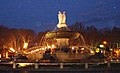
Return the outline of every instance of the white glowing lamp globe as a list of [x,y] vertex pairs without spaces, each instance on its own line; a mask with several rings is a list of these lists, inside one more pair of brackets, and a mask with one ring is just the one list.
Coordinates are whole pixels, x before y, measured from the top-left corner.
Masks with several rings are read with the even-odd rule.
[[72,47],[72,51],[73,50],[76,48]]
[[101,48],[105,47],[103,46],[105,45],[100,45]]
[[52,48],[55,48],[55,45],[52,44]]

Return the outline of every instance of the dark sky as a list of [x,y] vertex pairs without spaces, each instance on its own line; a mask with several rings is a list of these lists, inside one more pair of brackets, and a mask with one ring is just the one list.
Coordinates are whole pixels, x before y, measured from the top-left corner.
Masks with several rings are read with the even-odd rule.
[[57,17],[58,11],[65,11],[67,16],[67,24],[70,25],[74,24],[76,22],[83,22],[84,25],[94,25],[99,28],[107,27],[111,27],[115,26],[120,27],[120,0],[0,0],[0,25],[2,25],[13,28],[29,28],[36,31],[44,31],[50,29],[54,29],[56,26],[58,21]]

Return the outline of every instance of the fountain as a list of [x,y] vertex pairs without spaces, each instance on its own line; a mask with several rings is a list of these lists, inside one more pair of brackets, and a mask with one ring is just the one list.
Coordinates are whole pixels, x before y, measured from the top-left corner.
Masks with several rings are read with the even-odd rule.
[[[86,57],[90,56],[90,51],[87,47],[85,43],[85,41],[83,37],[80,33],[72,31],[69,29],[66,23],[66,17],[65,12],[61,13],[63,12],[59,12],[58,17],[59,23],[58,21],[57,28],[57,29],[53,31],[48,32],[45,34],[45,38],[47,39],[46,41],[48,42],[47,45],[51,45],[51,43],[55,43],[53,44],[57,47],[56,48],[54,52],[59,59],[60,60],[69,60],[76,59],[81,60],[79,59],[88,58]],[[49,40],[51,40],[54,42],[50,42],[49,44]],[[76,41],[78,42],[75,42]]]
[[46,39],[55,39],[57,41],[57,45],[58,47],[63,46],[69,46],[69,40],[71,39],[75,39],[79,37],[80,36],[82,35],[80,33],[71,31],[67,26],[66,21],[66,17],[65,12],[61,13],[60,11],[58,15],[59,23],[57,25],[57,29],[53,31],[47,32],[46,36],[45,34]]
[[[31,53],[32,50],[32,54],[34,51],[38,51],[34,53],[36,55],[32,56],[29,56],[31,54],[28,55],[29,57],[29,59],[37,60],[35,59],[39,60],[38,59],[40,60],[43,56],[44,59],[44,56],[46,52],[46,51],[50,50],[52,52],[48,52],[50,53],[50,57],[51,56],[54,58],[55,55],[60,62],[61,60],[64,61],[73,60],[71,61],[76,60],[80,60],[86,58],[90,56],[90,51],[86,46],[85,41],[83,37],[80,33],[72,31],[69,29],[66,23],[66,16],[65,12],[61,13],[63,12],[59,12],[58,17],[59,23],[58,21],[57,27],[58,28],[53,31],[48,32],[44,35],[43,36],[41,40],[40,47],[37,49],[32,49],[30,52]],[[42,51],[43,51],[43,53],[39,53]],[[38,56],[40,57],[37,57]]]

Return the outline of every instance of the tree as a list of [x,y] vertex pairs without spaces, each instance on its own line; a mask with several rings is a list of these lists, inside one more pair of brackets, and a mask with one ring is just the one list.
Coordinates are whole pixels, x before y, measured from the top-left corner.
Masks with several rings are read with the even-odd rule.
[[1,33],[0,38],[0,48],[6,48],[8,43],[8,41],[7,41],[9,37],[9,28],[2,26],[0,26],[0,35]]
[[120,33],[119,35],[120,31],[120,28],[118,27],[114,27],[111,32],[111,38],[112,36],[111,41],[113,43],[120,43]]
[[80,22],[76,22],[74,25],[70,26],[70,28],[72,31],[76,31],[81,33],[82,34],[83,33],[85,29],[82,23]]
[[29,44],[33,39],[34,41],[35,36],[35,32],[29,29],[19,29],[18,31],[17,29],[17,34],[19,38],[19,40],[21,44],[21,48],[23,48],[24,44],[27,43]]
[[111,34],[111,29],[107,28],[104,28],[100,30],[102,36],[101,41],[101,42],[105,40],[106,41],[110,43],[111,39],[112,39]]
[[100,35],[101,37],[101,35],[99,31],[93,26],[89,26],[91,27],[87,27],[86,31],[84,36],[87,43],[87,44],[91,45],[95,45],[98,44],[98,43],[101,39]]

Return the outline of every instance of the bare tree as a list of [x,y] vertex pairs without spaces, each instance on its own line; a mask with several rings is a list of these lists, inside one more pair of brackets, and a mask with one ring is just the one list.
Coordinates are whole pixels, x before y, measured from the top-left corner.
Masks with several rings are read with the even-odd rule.
[[[23,46],[24,45],[24,43],[28,43],[29,44],[34,38],[35,37],[35,32],[31,30],[28,29],[20,29],[17,31],[17,33],[20,39],[21,46]],[[22,47],[21,48],[22,48]]]

